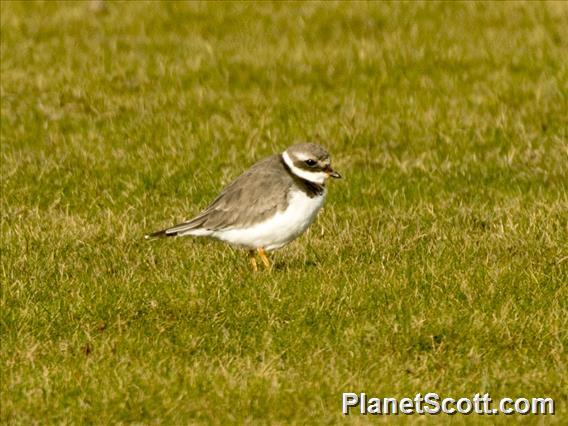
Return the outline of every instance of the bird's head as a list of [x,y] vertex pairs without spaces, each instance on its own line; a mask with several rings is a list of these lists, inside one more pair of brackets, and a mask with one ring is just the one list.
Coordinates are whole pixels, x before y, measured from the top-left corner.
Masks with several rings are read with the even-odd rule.
[[287,148],[282,154],[282,158],[285,163],[293,174],[301,178],[317,184],[323,184],[328,177],[341,178],[339,173],[332,169],[330,155],[324,148],[319,145],[312,143],[299,143]]

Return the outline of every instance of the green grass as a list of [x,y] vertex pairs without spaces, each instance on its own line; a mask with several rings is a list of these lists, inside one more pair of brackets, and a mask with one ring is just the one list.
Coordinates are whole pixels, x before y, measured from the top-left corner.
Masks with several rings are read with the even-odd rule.
[[[493,398],[550,396],[556,399],[557,414],[545,423],[567,422],[568,236],[568,6],[564,3],[248,3],[109,3],[105,12],[94,12],[88,3],[1,3],[1,154],[2,178],[1,423],[284,423],[360,423],[366,418],[341,416],[341,392],[403,397],[426,391],[457,397],[489,392]],[[251,274],[244,254],[219,243],[192,239],[145,242],[142,235],[190,216],[205,206],[225,184],[257,160],[304,139],[319,141],[332,152],[334,164],[346,179],[332,182],[326,207],[308,233],[273,256],[274,271]],[[439,417],[435,421],[502,423],[510,418]],[[537,423],[541,417],[519,419]]]

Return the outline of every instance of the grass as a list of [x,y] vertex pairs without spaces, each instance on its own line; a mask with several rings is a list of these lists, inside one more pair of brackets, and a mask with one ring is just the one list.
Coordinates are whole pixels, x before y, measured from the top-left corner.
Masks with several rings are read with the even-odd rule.
[[[1,3],[1,155],[2,175],[1,422],[11,424],[56,423],[358,423],[370,419],[340,416],[342,391],[401,397],[427,392],[457,397],[487,392],[494,398],[550,396],[556,399],[557,415],[516,420],[562,424],[567,421],[568,179],[568,6],[563,3],[110,3],[98,13],[87,3]],[[142,235],[197,213],[227,183],[255,161],[305,139],[318,141],[329,149],[344,181],[333,181],[325,209],[307,234],[274,255],[274,271],[252,274],[243,253],[212,241],[181,239],[147,243]],[[509,417],[441,417],[435,421],[504,423]]]

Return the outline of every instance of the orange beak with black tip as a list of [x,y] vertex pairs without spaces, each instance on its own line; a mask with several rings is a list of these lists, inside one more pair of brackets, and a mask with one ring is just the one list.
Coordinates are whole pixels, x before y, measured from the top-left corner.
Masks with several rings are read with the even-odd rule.
[[324,172],[328,174],[328,176],[332,177],[337,179],[342,178],[341,174],[334,170],[328,165],[323,170]]

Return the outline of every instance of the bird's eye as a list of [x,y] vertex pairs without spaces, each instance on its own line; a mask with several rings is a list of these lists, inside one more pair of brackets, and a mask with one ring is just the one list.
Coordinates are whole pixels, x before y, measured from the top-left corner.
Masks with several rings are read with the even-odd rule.
[[316,165],[316,161],[312,159],[309,159],[304,162],[309,166],[312,167]]

